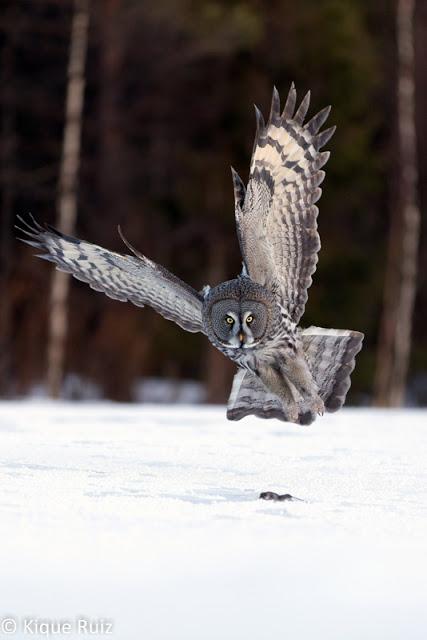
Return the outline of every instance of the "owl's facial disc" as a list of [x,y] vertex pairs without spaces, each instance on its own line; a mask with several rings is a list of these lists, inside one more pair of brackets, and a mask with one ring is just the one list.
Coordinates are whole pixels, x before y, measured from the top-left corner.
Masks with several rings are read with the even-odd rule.
[[245,349],[255,347],[264,334],[266,326],[267,314],[264,304],[257,301],[244,301],[240,303],[238,300],[229,299],[227,300],[221,300],[212,305],[211,314],[212,327],[216,337],[223,345],[229,348],[236,349],[242,348]]

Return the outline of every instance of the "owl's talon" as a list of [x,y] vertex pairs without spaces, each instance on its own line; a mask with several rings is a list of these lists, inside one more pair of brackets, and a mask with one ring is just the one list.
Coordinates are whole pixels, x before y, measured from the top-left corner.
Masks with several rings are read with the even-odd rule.
[[313,412],[317,413],[318,414],[316,415],[323,416],[325,409],[324,404],[320,397],[313,402],[312,408]]

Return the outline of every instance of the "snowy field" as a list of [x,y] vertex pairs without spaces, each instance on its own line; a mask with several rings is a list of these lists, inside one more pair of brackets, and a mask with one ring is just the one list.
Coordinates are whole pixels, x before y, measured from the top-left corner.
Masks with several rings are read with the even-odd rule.
[[[0,403],[0,620],[0,638],[46,637],[47,622],[53,638],[112,637],[122,640],[301,640],[427,639],[427,411],[389,412],[350,409],[320,419],[309,428],[249,418],[237,423],[226,422],[224,408],[131,406],[100,404]],[[305,501],[267,502],[258,499],[259,492],[267,490],[289,493]],[[89,633],[88,620],[99,625],[100,634]],[[54,624],[69,622],[63,634],[55,631]]]

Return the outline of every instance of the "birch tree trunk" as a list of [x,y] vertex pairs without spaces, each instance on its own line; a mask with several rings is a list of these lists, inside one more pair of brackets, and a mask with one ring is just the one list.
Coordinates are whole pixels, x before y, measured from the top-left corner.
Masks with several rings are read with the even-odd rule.
[[390,232],[383,312],[377,360],[375,387],[375,404],[383,406],[400,406],[404,403],[410,354],[413,312],[416,289],[420,218],[417,194],[418,173],[417,166],[417,146],[415,116],[414,21],[415,0],[397,0],[396,30],[397,38],[398,80],[397,84],[399,169],[398,180],[398,206],[394,215]]
[[[82,117],[84,101],[85,67],[88,37],[89,17],[89,0],[74,0],[74,12],[71,31],[69,57],[65,120],[57,205],[57,227],[66,234],[70,234],[74,231],[77,211],[77,183],[80,160]],[[58,397],[60,393],[64,369],[65,352],[68,324],[68,309],[69,275],[55,270],[52,274],[48,347],[48,369],[47,380],[50,397]]]

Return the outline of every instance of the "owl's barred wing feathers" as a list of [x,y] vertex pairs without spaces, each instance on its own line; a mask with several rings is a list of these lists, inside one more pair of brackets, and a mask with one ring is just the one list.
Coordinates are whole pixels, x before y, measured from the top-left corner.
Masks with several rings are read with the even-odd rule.
[[195,290],[165,269],[137,252],[126,242],[127,246],[135,253],[135,257],[110,251],[98,246],[61,233],[50,226],[42,227],[32,217],[32,226],[20,217],[21,223],[26,227],[18,229],[28,237],[20,240],[44,252],[37,256],[57,264],[57,269],[71,274],[77,279],[87,283],[93,289],[104,293],[111,298],[122,301],[129,301],[138,306],[148,305],[167,319],[171,320],[189,332],[202,332],[202,298]]
[[278,91],[274,89],[269,120],[265,126],[261,112],[256,108],[257,130],[252,157],[249,180],[246,192],[243,183],[233,170],[233,180],[235,193],[237,229],[244,262],[251,279],[276,291],[281,304],[285,307],[293,321],[297,324],[303,314],[307,297],[307,290],[313,281],[311,277],[315,270],[320,243],[317,227],[318,207],[314,204],[321,196],[320,186],[326,174],[321,169],[329,159],[329,152],[320,150],[334,134],[335,126],[318,133],[329,115],[330,107],[326,107],[304,125],[304,121],[311,97],[309,91],[295,113],[296,93],[293,83],[281,114]]

